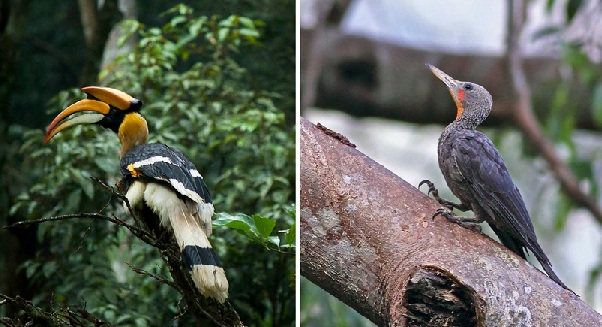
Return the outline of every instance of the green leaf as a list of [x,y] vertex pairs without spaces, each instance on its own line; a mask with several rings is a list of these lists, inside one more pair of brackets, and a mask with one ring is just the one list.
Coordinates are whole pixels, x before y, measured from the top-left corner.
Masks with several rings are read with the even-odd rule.
[[546,3],[546,10],[549,14],[550,13],[552,8],[555,1],[556,0],[547,0]]
[[276,220],[265,217],[256,214],[252,216],[252,217],[257,230],[260,236],[266,238],[270,236],[276,224]]
[[256,234],[258,234],[256,230],[255,225],[253,221],[249,216],[242,214],[231,215],[226,213],[215,213],[216,218],[213,221],[213,225],[218,226],[222,226],[233,229],[245,232],[250,232]]
[[43,273],[46,278],[50,277],[57,269],[57,265],[56,261],[50,261],[43,265]]
[[565,15],[566,21],[567,19],[567,24],[569,24],[575,16],[578,11],[582,6],[583,4],[583,0],[569,0],[567,3]]
[[291,226],[285,234],[285,239],[287,244],[290,245],[294,245],[296,241],[296,222],[291,225]]
[[223,28],[218,31],[218,41],[222,42],[226,39],[229,34],[230,30],[227,28]]
[[136,318],[135,321],[135,325],[138,327],[147,327],[148,325],[148,323],[146,319],[142,318]]
[[534,32],[531,39],[535,41],[547,36],[554,35],[552,34],[557,34],[561,31],[561,27],[559,26],[554,25],[550,26],[544,27]]
[[602,127],[602,83],[598,83],[594,89],[592,99],[592,113],[594,121],[594,122],[598,127]]
[[276,247],[280,247],[280,238],[277,236],[269,236],[268,238],[269,242],[276,246]]
[[240,213],[233,215],[225,213],[217,213],[213,223],[216,226],[222,226],[240,231],[243,235],[250,236],[251,240],[258,241],[263,244],[273,241],[269,238],[276,224],[276,220],[261,216],[256,214],[251,217]]
[[171,21],[170,23],[171,27],[174,27],[180,24],[185,22],[186,20],[186,18],[182,16],[175,16]]

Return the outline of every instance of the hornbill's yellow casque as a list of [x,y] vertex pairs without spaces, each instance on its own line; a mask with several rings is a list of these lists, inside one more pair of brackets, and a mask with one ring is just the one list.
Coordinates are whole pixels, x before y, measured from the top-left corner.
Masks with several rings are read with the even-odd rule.
[[[121,143],[120,159],[120,169],[125,178],[126,196],[132,209],[140,216],[143,212],[157,215],[162,225],[171,227],[181,251],[182,260],[187,269],[191,272],[193,281],[201,293],[214,298],[223,303],[227,297],[228,289],[228,282],[221,264],[208,240],[212,232],[211,220],[214,210],[210,196],[201,175],[189,158],[180,151],[160,143],[146,144],[148,133],[147,122],[139,112],[142,106],[141,101],[119,90],[103,87],[90,86],[82,89],[88,95],[88,99],[81,100],[63,110],[51,123],[46,132],[44,142],[47,142],[62,130],[78,124],[97,124],[116,132]],[[68,116],[81,111],[92,111],[98,113],[87,113],[65,120]]]

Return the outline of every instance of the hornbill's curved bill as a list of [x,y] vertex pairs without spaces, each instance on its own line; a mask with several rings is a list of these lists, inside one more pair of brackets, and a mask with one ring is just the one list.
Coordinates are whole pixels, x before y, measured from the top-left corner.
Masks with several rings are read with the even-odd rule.
[[[191,273],[193,281],[201,293],[214,298],[223,303],[228,295],[228,282],[223,269],[208,239],[212,232],[211,219],[214,211],[211,198],[201,175],[189,158],[180,151],[160,143],[146,144],[148,129],[146,121],[139,112],[142,106],[141,101],[119,90],[105,87],[89,86],[81,89],[88,95],[88,99],[81,100],[68,107],[56,116],[47,129],[44,139],[45,144],[61,131],[79,124],[97,124],[116,132],[121,143],[120,159],[120,170],[124,177],[127,190],[126,197],[135,214],[143,219],[158,219],[162,225],[171,227],[181,251],[183,263]],[[69,119],[74,113],[88,112]]]
[[[142,116],[137,113],[142,108],[142,101],[135,98],[122,91],[112,88],[93,86],[89,86],[81,89],[88,95],[88,99],[81,100],[68,107],[56,116],[47,129],[44,139],[45,144],[61,131],[79,124],[98,124],[104,127],[112,130],[118,134],[122,146],[121,157],[128,151],[137,145],[144,144],[148,135],[148,130],[146,122]],[[73,114],[86,111],[92,111],[98,113],[87,113],[65,120],[67,118]]]

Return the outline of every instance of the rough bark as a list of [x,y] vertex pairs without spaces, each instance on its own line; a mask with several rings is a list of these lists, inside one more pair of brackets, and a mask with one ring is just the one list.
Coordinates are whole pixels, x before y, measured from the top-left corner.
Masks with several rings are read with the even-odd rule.
[[[512,107],[515,103],[511,77],[506,73],[507,61],[503,55],[452,53],[440,49],[424,50],[406,47],[367,37],[347,34],[339,29],[330,28],[321,33],[317,30],[301,29],[300,38],[301,77],[304,82],[301,89],[302,110],[308,106],[335,109],[357,117],[378,117],[418,123],[447,125],[456,116],[451,99],[446,92],[430,92],[438,82],[424,66],[425,62],[431,63],[457,79],[476,82],[490,91],[494,100],[493,112],[483,125],[496,126],[512,122]],[[538,118],[546,117],[549,113],[557,86],[563,78],[570,80],[571,106],[579,113],[576,124],[580,129],[601,130],[595,124],[590,111],[592,95],[576,76],[567,74],[560,59],[542,56],[524,58],[525,75],[532,88],[534,111]],[[313,92],[309,97],[306,92]]]
[[430,219],[440,205],[420,191],[344,142],[340,135],[325,132],[302,118],[300,125],[300,221],[301,239],[300,258],[302,275],[335,296],[378,325],[405,326],[451,326],[589,326],[602,325],[602,317],[572,293],[562,288],[537,269],[487,236],[451,223],[443,218]]

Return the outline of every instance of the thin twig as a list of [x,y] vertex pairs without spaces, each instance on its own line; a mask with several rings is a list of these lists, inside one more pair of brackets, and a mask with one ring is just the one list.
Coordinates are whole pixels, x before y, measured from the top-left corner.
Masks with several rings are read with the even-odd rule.
[[121,192],[119,190],[117,187],[110,186],[98,178],[96,177],[90,177],[92,180],[98,183],[105,188],[111,192],[111,194],[115,196],[124,202],[129,211],[132,216],[136,216],[135,215],[126,196]]
[[122,220],[114,216],[109,216],[98,213],[78,213],[74,214],[61,215],[26,221],[22,221],[2,227],[5,229],[20,227],[48,222],[57,221],[80,218],[99,219],[111,222],[119,226],[124,227],[131,231],[136,236],[146,243],[154,247],[162,248],[156,240],[151,234],[144,230],[129,224]]
[[589,210],[598,222],[602,224],[602,211],[593,198],[584,193],[579,187],[577,179],[565,162],[559,158],[552,143],[546,138],[535,117],[531,104],[531,93],[522,64],[523,59],[520,49],[520,34],[524,26],[526,14],[526,4],[524,0],[508,0],[507,26],[506,45],[507,43],[506,55],[509,65],[509,72],[512,82],[512,86],[517,100],[514,106],[511,106],[516,120],[521,130],[536,147],[538,151],[548,164],[549,168],[556,177],[565,193],[577,204]]
[[78,245],[75,250],[70,254],[73,255],[79,251],[84,245],[84,243],[93,223],[93,221],[92,220],[80,238],[80,241]]
[[182,293],[182,291],[180,287],[176,284],[160,276],[141,269],[134,266],[127,262],[124,263],[127,265],[135,272],[142,275],[146,275],[154,279],[171,287],[175,289],[179,292]]
[[[186,302],[184,302],[184,306],[181,308],[179,314],[173,317],[174,318],[170,321],[174,322],[184,316],[188,310],[188,305],[187,307]],[[181,304],[184,299],[184,297],[182,297],[178,300],[177,307],[180,307]]]

